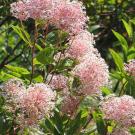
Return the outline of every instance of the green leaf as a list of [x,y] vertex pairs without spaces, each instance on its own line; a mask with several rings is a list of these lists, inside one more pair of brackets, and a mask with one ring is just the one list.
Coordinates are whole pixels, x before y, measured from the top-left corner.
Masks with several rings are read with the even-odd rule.
[[43,82],[43,77],[41,75],[37,75],[33,77],[35,78],[33,80],[39,83]]
[[0,110],[5,103],[5,100],[3,96],[1,94],[0,97]]
[[102,87],[101,89],[103,94],[105,95],[109,95],[113,93],[112,92],[109,88],[105,87]]
[[111,4],[115,4],[117,2],[114,0],[108,0],[108,3]]
[[35,66],[36,65],[41,65],[43,63],[41,63],[36,59],[38,58],[34,58],[33,62]]
[[101,115],[100,112],[94,112],[93,115],[93,117],[96,123],[97,127],[97,128],[99,135],[106,135],[107,130],[106,127],[104,120],[103,120]]
[[56,132],[57,130],[58,135],[60,135],[60,132],[58,128],[52,120],[48,118],[46,118],[46,125],[50,131],[55,131]]
[[124,20],[122,18],[122,21],[124,25],[129,37],[131,38],[133,35],[133,31],[130,21],[129,24]]
[[126,94],[134,97],[135,99],[135,81],[133,77],[132,79],[131,75],[127,80],[128,80],[128,83],[126,85],[126,89],[125,87],[126,93]]
[[110,52],[117,67],[119,71],[123,71],[123,66],[124,68],[123,61],[120,55],[113,50],[111,49],[109,49]]
[[125,54],[127,54],[128,46],[128,44],[126,40],[122,35],[117,32],[113,30],[112,31],[113,33],[120,43],[122,47]]
[[92,126],[94,127],[91,127],[87,129],[86,129],[79,134],[80,135],[95,135],[94,131],[95,133],[97,131],[97,127],[96,126]]
[[67,135],[74,135],[77,131],[79,128],[81,124],[81,114],[83,113],[79,112],[74,120],[71,121],[69,131],[68,129]]
[[128,62],[130,59],[134,59],[135,57],[135,48],[133,47],[132,47],[128,50],[127,57]]
[[101,27],[100,25],[94,25],[90,27],[89,30],[90,32],[94,32],[95,31]]
[[122,80],[123,76],[122,78],[122,73],[120,72],[115,72],[117,71],[110,73],[110,76],[116,79],[121,80]]
[[13,72],[9,73],[15,77],[20,78],[21,78],[21,74],[20,74],[16,72],[11,71]]
[[62,135],[64,131],[63,130],[63,120],[61,115],[60,117],[60,112],[55,110],[54,113],[53,122],[54,120],[55,125],[56,125],[58,130],[57,131],[55,127],[54,133],[57,135],[59,134],[58,131],[59,131]]
[[35,45],[38,50],[41,51],[43,50],[41,46],[37,44]]
[[12,78],[14,78],[14,76],[3,71],[1,71],[0,74],[0,82],[4,82]]
[[40,51],[36,57],[36,60],[41,63],[44,64],[51,64],[53,62],[54,48],[52,47],[46,47],[44,50]]
[[11,71],[14,72],[21,74],[30,74],[30,73],[27,69],[20,67],[8,65],[5,65],[6,68]]
[[16,33],[22,38],[24,42],[30,46],[32,45],[30,38],[30,35],[22,28],[18,26],[12,26],[14,25],[11,26]]
[[80,132],[81,128],[85,126],[87,122],[86,123],[89,113],[86,112],[86,110],[80,110],[77,114],[76,112],[76,117],[74,119],[70,119],[70,122],[69,120],[68,125],[66,125],[67,130],[68,129],[66,133],[68,135],[76,135],[80,134]]
[[135,18],[134,18],[129,21],[135,25]]
[[104,4],[104,0],[98,0],[99,5],[100,4]]

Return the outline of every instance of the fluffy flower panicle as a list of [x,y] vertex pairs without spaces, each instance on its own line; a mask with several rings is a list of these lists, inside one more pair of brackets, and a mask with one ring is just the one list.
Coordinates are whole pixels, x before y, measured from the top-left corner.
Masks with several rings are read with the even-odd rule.
[[10,5],[11,7],[11,12],[13,16],[21,20],[25,20],[29,18],[29,14],[27,10],[27,6],[25,1],[17,1],[19,2],[15,2]]
[[15,78],[13,79],[11,79],[6,82],[3,84],[3,88],[2,89],[6,92],[6,96],[7,95],[10,97],[15,97],[12,99],[16,98],[20,98],[26,90],[22,81]]
[[86,12],[83,11],[83,7],[81,2],[75,1],[69,2],[71,1],[65,0],[26,0],[25,0],[20,1],[12,3],[11,6],[11,13],[17,18],[21,20],[25,20],[29,18],[34,18],[32,19],[40,20],[49,21],[50,23],[58,28],[63,30],[67,32],[75,34],[83,30],[86,25],[87,18],[86,16]]
[[58,1],[54,0],[20,0],[20,1],[12,3],[11,6],[11,13],[17,18],[21,20],[25,20],[29,18],[37,19],[41,20],[42,19],[47,20],[51,18],[52,17],[52,13],[54,9],[58,4],[62,2],[62,0],[56,0]]
[[114,96],[109,98],[101,103],[101,110],[103,111],[105,119],[114,120],[118,123],[123,126],[131,126],[135,124],[135,99],[133,97],[126,95],[125,95],[121,97],[114,97]]
[[71,116],[75,113],[78,106],[80,102],[80,99],[77,97],[69,95],[66,95],[63,100],[63,101],[62,105],[61,110],[63,113],[68,115]]
[[51,81],[49,85],[50,85],[52,89],[66,89],[68,86],[68,78],[62,75],[56,75],[52,76],[52,77]]
[[83,59],[81,63],[77,65],[76,66],[73,70],[73,74],[78,77],[79,77],[79,78],[81,82],[82,86],[80,90],[81,93],[82,91],[82,93],[87,95],[94,94],[99,92],[100,87],[107,85],[108,85],[109,79],[109,74],[108,67],[104,60],[100,57],[97,57],[95,54],[89,53],[85,55],[82,59]]
[[74,40],[80,40],[78,39],[84,40],[90,45],[94,45],[95,44],[94,35],[86,30],[82,30],[80,33],[74,36],[71,36],[70,38],[71,42]]
[[52,115],[51,114],[51,112],[54,108],[55,104],[55,99],[56,95],[49,86],[42,83],[40,83],[29,87],[27,90],[27,92],[22,99],[20,103],[20,107],[21,109],[24,113],[25,116],[25,113],[27,117],[21,120],[23,122],[26,124],[30,124],[31,125],[35,124],[38,120],[42,119],[45,115],[48,116]]
[[47,20],[50,18],[52,9],[53,9],[53,0],[29,0],[31,1],[27,2],[27,9],[30,15],[30,18],[37,19],[42,19],[43,18]]
[[65,31],[73,34],[77,34],[79,32],[83,30],[86,25],[86,21],[88,20],[86,16],[86,12],[84,12],[83,7],[81,2],[75,1],[69,2],[71,1],[66,1],[62,3],[61,3],[55,8],[53,12],[55,14],[51,16],[53,17],[52,18],[51,20],[52,24],[56,26],[56,27],[61,29]]
[[130,60],[128,64],[125,64],[125,72],[126,70],[129,74],[130,75],[134,77],[135,77],[135,60],[131,60],[131,62]]
[[90,52],[89,53],[91,52],[92,54],[95,50],[95,47],[94,49],[93,44],[95,44],[94,37],[92,34],[87,31],[84,31],[79,34],[71,38],[69,42],[69,48],[67,52],[69,55],[69,57],[73,58],[78,59],[81,57],[83,57],[86,53]]

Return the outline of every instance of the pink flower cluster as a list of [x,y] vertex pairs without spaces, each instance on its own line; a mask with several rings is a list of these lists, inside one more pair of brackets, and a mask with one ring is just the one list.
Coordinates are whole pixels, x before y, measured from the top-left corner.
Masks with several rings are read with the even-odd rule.
[[[42,20],[47,21],[52,25],[56,26],[58,28],[67,32],[71,33],[69,44],[69,48],[66,51],[65,55],[61,56],[64,57],[68,57],[79,60],[80,64],[75,67],[74,71],[74,75],[79,77],[82,83],[83,87],[83,93],[88,94],[95,92],[102,86],[106,85],[106,84],[108,80],[108,70],[107,66],[104,61],[100,56],[97,51],[93,46],[95,42],[94,40],[94,36],[85,29],[87,19],[86,13],[82,4],[82,3],[77,1],[61,0],[55,1],[57,0],[24,0],[11,4],[11,11],[15,17],[19,18],[20,20],[24,20],[28,18],[32,18],[38,20]],[[62,86],[62,88],[65,83],[65,80],[61,81],[60,77],[56,79],[56,77],[54,77],[52,81],[53,85],[56,84],[60,86],[60,80]],[[75,36],[74,36],[71,34],[75,34]]]
[[62,106],[61,107],[61,111],[66,114],[70,116],[72,116],[75,112],[77,110],[79,103],[80,105],[80,101],[79,97],[74,96],[70,95],[66,95],[63,100]]
[[[93,46],[95,43],[94,38],[92,34],[85,30],[82,31],[82,32],[77,35],[71,37],[69,43],[69,48],[65,51],[65,55],[62,54],[61,57],[62,57],[61,59],[67,58],[68,57],[77,60],[79,63],[80,64],[76,65],[72,72],[74,76],[79,77],[79,78],[81,82],[80,92],[84,94],[85,95],[89,95],[93,94],[100,93],[99,90],[101,87],[109,84],[109,74],[108,67],[104,60],[105,59],[102,59],[97,49]],[[60,57],[60,53],[58,53],[55,57],[56,61]]]
[[92,53],[89,53],[87,54],[83,57],[82,58],[80,64],[76,65],[74,69],[73,70],[73,74],[78,77],[79,77],[80,80],[82,84],[82,86],[80,90],[80,92],[84,94],[85,95],[89,95],[99,93],[99,89],[103,86],[107,85],[109,81],[109,74],[108,67],[104,60],[100,57],[99,57],[96,55]]
[[36,84],[32,86],[29,86],[28,90],[27,88],[27,92],[21,100],[20,105],[21,110],[23,111],[26,116],[25,117],[23,121],[26,125],[31,125],[36,124],[37,121],[43,118],[45,117],[43,116],[50,116],[51,109],[52,110],[53,110],[55,106],[55,97],[56,95],[49,86],[42,83],[38,83],[40,84]]
[[62,75],[58,74],[59,75],[52,75],[51,81],[50,81],[49,85],[50,85],[52,89],[54,89],[58,90],[59,88],[59,90],[63,89],[67,89],[68,87],[68,78]]
[[29,18],[34,18],[32,19],[47,21],[58,28],[70,33],[77,33],[82,30],[83,30],[86,25],[86,21],[88,20],[86,16],[86,14],[83,9],[82,3],[80,2],[74,1],[70,2],[69,0],[22,0],[19,1],[11,4],[11,13],[17,18],[21,20],[25,20]]
[[[17,120],[19,120],[20,124],[24,127],[25,126],[32,126],[36,124],[37,124],[37,122],[46,116],[50,116],[51,115],[51,111],[54,109],[55,105],[55,101],[56,93],[47,85],[42,83],[36,84],[32,86],[29,86],[28,89],[23,90],[24,86],[21,85],[20,87],[20,83],[17,82],[19,81],[14,79],[9,81],[3,86],[3,90],[5,91],[5,89],[8,96],[10,94],[11,97],[14,101],[16,108],[20,110],[20,114],[18,115]],[[21,95],[17,93],[20,91],[22,93]]]
[[27,20],[25,19],[29,18],[29,14],[27,10],[26,2],[22,1],[17,1],[19,2],[12,3],[11,6],[11,12],[13,15],[15,17],[21,20]]
[[123,128],[118,128],[116,129],[115,129],[113,133],[110,134],[112,135],[131,135],[131,133],[127,130],[129,129]]
[[67,52],[67,53],[69,56],[70,57],[75,59],[79,59],[78,60],[82,57],[87,53],[90,52],[88,53],[93,53],[95,50],[96,49],[92,46],[95,44],[94,37],[92,34],[85,30],[86,31],[83,31],[77,35],[73,37],[72,36],[69,42],[69,48]]
[[135,123],[135,99],[133,97],[126,95],[125,95],[121,97],[117,97],[113,96],[108,98],[104,101],[101,104],[101,110],[103,111],[105,119],[113,120],[117,122],[120,125],[124,127],[128,127],[134,125]]
[[7,81],[7,82],[3,84],[3,89],[6,95],[6,97],[10,98],[13,97],[12,100],[16,100],[14,101],[17,102],[20,100],[20,96],[21,98],[26,91],[26,87],[25,89],[23,82],[20,80],[13,78],[15,79],[11,79]]
[[66,1],[62,3],[60,3],[60,5],[55,8],[53,14],[54,12],[54,14],[51,21],[52,21],[53,24],[59,28],[66,31],[70,33],[74,33],[76,34],[85,28],[83,27],[86,26],[86,21],[88,20],[86,16],[86,14],[83,10],[83,7],[81,2],[74,1],[70,2],[71,1]]
[[54,6],[55,6],[53,2],[53,0],[20,0],[20,1],[12,3],[11,6],[11,12],[13,15],[14,16],[19,19],[22,20],[27,20],[29,18],[37,19],[41,20],[42,16],[45,15],[44,18],[46,19],[51,17],[48,17],[52,14],[50,14],[53,7]]
[[135,60],[130,60],[128,64],[125,64],[125,71],[129,73],[129,75],[133,76],[134,78],[135,76]]

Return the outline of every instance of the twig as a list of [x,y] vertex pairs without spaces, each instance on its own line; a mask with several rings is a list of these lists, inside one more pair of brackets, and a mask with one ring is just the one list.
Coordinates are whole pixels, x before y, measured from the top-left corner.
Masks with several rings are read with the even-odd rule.
[[123,84],[119,94],[120,97],[123,93],[124,89],[124,88],[126,85],[128,81],[124,81],[126,82]]
[[83,129],[87,128],[87,127],[93,118],[92,114],[90,114],[88,119],[86,123],[83,128]]
[[34,38],[34,42],[32,48],[32,70],[30,84],[31,84],[33,79],[34,73],[34,54],[37,40],[38,36],[38,34],[37,25],[35,24]]
[[[11,55],[10,54],[6,56],[0,64],[0,69],[2,69],[5,65],[6,64],[11,63],[9,62],[11,61],[7,62]],[[23,40],[19,41],[12,51],[13,54],[15,51],[19,46],[22,41]]]

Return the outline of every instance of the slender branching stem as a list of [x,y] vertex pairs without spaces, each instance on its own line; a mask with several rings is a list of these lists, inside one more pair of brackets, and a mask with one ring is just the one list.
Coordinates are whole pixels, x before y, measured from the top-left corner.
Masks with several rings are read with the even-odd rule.
[[36,23],[35,25],[34,37],[34,41],[33,44],[31,48],[32,54],[32,61],[31,62],[32,70],[30,83],[31,85],[34,75],[34,67],[35,69],[34,64],[34,56],[36,44],[38,36],[38,31]]

